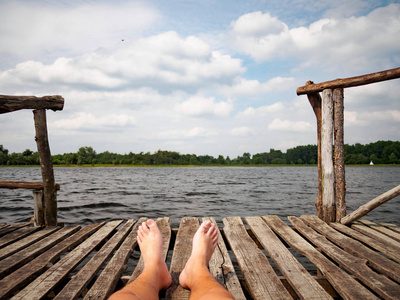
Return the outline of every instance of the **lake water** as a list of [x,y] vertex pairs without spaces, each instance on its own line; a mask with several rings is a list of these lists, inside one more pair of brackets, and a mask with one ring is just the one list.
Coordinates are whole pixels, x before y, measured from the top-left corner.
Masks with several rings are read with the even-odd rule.
[[[311,167],[147,167],[67,168],[55,167],[56,182],[61,183],[61,189],[58,193],[58,220],[67,224],[85,224],[116,219],[138,218],[144,216],[151,218],[169,216],[172,226],[177,227],[182,216],[214,216],[220,225],[224,216],[248,216],[277,215],[287,222],[286,216],[292,215],[297,216],[304,214],[316,214],[314,203],[317,196],[317,167]],[[400,184],[400,167],[346,167],[347,193],[346,197],[348,213],[379,195]],[[33,214],[33,199],[31,190],[16,190],[0,189],[0,222],[12,223],[29,221]],[[366,218],[373,221],[383,221],[400,225],[400,197],[397,197],[370,213]],[[0,168],[0,180],[42,181],[40,168]]]

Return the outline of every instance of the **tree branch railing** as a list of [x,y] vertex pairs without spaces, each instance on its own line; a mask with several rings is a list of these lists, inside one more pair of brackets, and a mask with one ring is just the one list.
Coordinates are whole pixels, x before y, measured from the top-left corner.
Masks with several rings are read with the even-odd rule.
[[[43,182],[32,182],[22,181],[4,180],[0,180],[0,188],[15,189],[26,189],[39,190],[43,190],[44,188]],[[55,186],[56,190],[60,190],[60,184],[56,182]]]
[[296,89],[297,95],[309,94],[322,92],[325,89],[329,89],[344,88],[360,86],[380,82],[400,78],[400,68],[395,68],[388,70],[359,76],[347,78],[328,81],[316,84],[312,83],[298,88]]
[[[338,222],[344,219],[347,225],[345,194],[346,192],[344,153],[344,88],[359,86],[400,78],[400,67],[388,70],[354,77],[333,80],[315,84],[309,80],[306,85],[296,89],[297,95],[302,95],[306,94],[315,114],[317,121],[318,151],[318,195],[315,203],[318,217],[328,223],[333,222]],[[368,207],[373,209],[377,206],[369,205]],[[378,201],[379,205],[387,201]]]
[[16,96],[0,95],[0,114],[11,112],[22,109],[33,109],[35,129],[35,140],[37,145],[41,168],[42,177],[43,183],[21,182],[16,182],[6,181],[0,182],[0,188],[33,188],[34,206],[34,212],[35,224],[39,226],[57,226],[57,198],[56,191],[60,189],[60,185],[55,183],[49,143],[48,138],[46,115],[46,109],[50,109],[54,111],[62,110],[64,105],[64,101],[63,97],[58,95],[38,97],[32,96]]

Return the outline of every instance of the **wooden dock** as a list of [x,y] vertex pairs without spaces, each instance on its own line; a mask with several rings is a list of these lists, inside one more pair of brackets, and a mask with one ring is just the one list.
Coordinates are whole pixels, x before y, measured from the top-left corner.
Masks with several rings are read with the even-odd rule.
[[[392,224],[374,223],[364,220],[349,227],[338,223],[328,225],[316,217],[317,216],[288,217],[289,223],[276,216],[250,217],[228,217],[223,220],[218,246],[210,262],[210,270],[217,280],[239,299],[400,299],[400,228]],[[137,220],[119,220],[85,226],[45,227],[33,227],[28,224],[0,225],[0,299],[104,299],[139,275],[143,266],[136,240],[137,228],[145,218]],[[157,222],[164,239],[164,256],[173,278],[173,283],[169,289],[160,293],[160,299],[188,299],[191,292],[179,286],[178,278],[191,252],[192,238],[202,219],[186,217],[181,219],[179,228],[170,228],[169,218],[159,218]]]

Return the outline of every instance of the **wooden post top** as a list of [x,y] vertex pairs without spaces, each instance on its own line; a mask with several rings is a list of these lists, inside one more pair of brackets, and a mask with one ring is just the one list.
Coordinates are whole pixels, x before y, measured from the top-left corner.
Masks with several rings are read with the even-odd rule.
[[397,68],[388,70],[354,77],[333,80],[315,84],[309,80],[304,86],[297,88],[297,95],[300,95],[320,92],[325,89],[345,88],[359,86],[388,80],[400,78],[400,68]]
[[22,109],[35,109],[33,110],[42,109],[50,109],[54,111],[62,110],[64,106],[64,99],[61,95],[45,96],[41,97],[31,96],[20,96],[0,95],[0,114],[14,111]]

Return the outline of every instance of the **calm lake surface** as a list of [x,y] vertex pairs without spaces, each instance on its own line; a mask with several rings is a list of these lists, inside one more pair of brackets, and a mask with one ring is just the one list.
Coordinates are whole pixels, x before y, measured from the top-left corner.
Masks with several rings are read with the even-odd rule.
[[[182,216],[214,216],[220,225],[224,216],[248,216],[277,215],[287,222],[286,216],[292,215],[297,216],[304,214],[316,214],[314,203],[317,196],[317,167],[311,167],[143,167],[102,167],[85,168],[75,167],[71,168],[55,167],[56,182],[61,183],[61,189],[58,193],[58,220],[67,224],[85,224],[116,219],[126,219],[144,216],[151,218],[169,216],[172,226],[177,227]],[[347,193],[346,197],[348,213],[390,189],[400,184],[400,167],[346,167]],[[0,189],[0,222],[13,223],[29,221],[33,214],[33,199],[31,190],[16,190]],[[400,197],[397,197],[370,213],[366,218],[373,221],[383,221],[400,225]],[[42,181],[40,168],[16,168],[0,168],[0,180]]]

